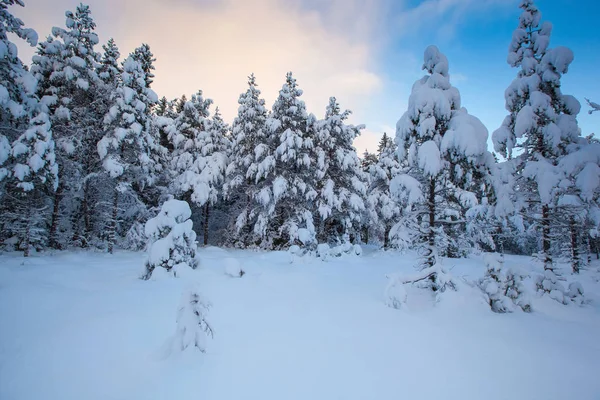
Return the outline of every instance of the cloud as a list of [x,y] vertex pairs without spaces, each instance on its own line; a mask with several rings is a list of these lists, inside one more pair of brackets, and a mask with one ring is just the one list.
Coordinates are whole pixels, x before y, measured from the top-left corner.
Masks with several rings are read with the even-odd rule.
[[453,85],[456,85],[457,83],[464,82],[468,81],[468,77],[466,75],[459,73],[451,73],[450,76],[451,81]]
[[[305,93],[303,97],[310,111],[318,116],[323,115],[329,96],[336,96],[344,108],[358,109],[382,89],[382,79],[377,72],[372,35],[377,25],[374,20],[378,14],[379,1],[355,0],[331,0],[324,8],[320,2],[281,0],[178,0],[174,1],[142,0],[88,0],[90,7],[98,25],[97,31],[102,42],[113,36],[122,53],[126,55],[142,43],[148,43],[157,59],[153,89],[161,96],[172,98],[193,93],[200,89],[219,106],[225,118],[231,121],[237,112],[237,98],[246,88],[247,76],[253,72],[268,104],[272,103],[285,80],[286,71],[293,71],[298,83]],[[50,30],[50,26],[64,26],[64,10],[74,8],[75,1],[28,0],[25,9],[18,13],[27,25],[37,29],[42,39]]]
[[[393,125],[405,110],[412,83],[421,76],[422,48],[414,49],[415,35],[427,32],[436,36],[453,36],[456,27],[466,17],[500,4],[511,3],[504,0],[427,0],[416,3],[406,0],[87,0],[96,21],[101,43],[113,36],[124,56],[142,43],[148,43],[157,58],[153,89],[161,96],[172,98],[191,94],[202,88],[205,96],[214,100],[229,122],[237,112],[237,98],[246,88],[247,76],[253,71],[269,107],[275,99],[284,81],[286,71],[293,71],[309,111],[322,118],[329,96],[336,96],[342,108],[352,109],[351,123],[366,123],[368,128],[356,142],[359,152],[375,149],[383,131],[393,135],[395,130],[382,125]],[[26,8],[12,7],[12,11],[44,38],[54,26],[64,26],[64,11],[76,7],[77,0],[25,0]],[[27,63],[34,50],[20,46],[22,59]],[[465,75],[452,74],[453,83],[464,81]]]
[[416,33],[427,29],[431,31],[432,26],[437,27],[434,32],[437,37],[447,40],[452,39],[456,32],[456,28],[460,25],[464,18],[475,13],[484,11],[488,12],[490,8],[498,6],[514,6],[511,1],[503,0],[426,0],[411,8],[405,7],[399,12],[396,21],[397,28],[401,34],[407,35]]
[[357,150],[357,154],[361,157],[366,150],[371,153],[375,153],[378,147],[378,144],[384,132],[380,132],[368,129],[364,129],[359,137],[354,140],[354,146]]

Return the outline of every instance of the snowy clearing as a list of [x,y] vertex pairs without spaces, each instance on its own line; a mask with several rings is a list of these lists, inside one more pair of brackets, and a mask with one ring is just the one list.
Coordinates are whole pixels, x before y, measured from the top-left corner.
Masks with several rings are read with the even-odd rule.
[[[291,264],[289,253],[239,251],[208,248],[199,250],[200,269],[186,271],[181,278],[138,280],[144,269],[145,253],[120,252],[113,256],[94,252],[42,254],[24,260],[20,254],[0,255],[0,399],[79,399],[399,399],[594,399],[600,392],[600,344],[598,262],[579,276],[591,304],[564,306],[548,298],[533,297],[533,313],[493,314],[478,291],[466,286],[434,305],[429,299],[412,295],[408,309],[386,308],[383,296],[388,274],[413,271],[414,256],[366,248],[363,257],[347,256],[327,262],[300,259]],[[204,354],[193,348],[183,353],[169,354],[167,344],[176,329],[175,321],[181,294],[192,282],[199,283],[203,295],[213,304],[207,318],[215,333]],[[480,255],[464,260],[445,260],[445,266],[457,277],[480,279],[485,269]],[[531,257],[507,257],[506,265],[519,270],[532,271]],[[237,263],[247,273],[241,278],[232,278],[225,269]]]

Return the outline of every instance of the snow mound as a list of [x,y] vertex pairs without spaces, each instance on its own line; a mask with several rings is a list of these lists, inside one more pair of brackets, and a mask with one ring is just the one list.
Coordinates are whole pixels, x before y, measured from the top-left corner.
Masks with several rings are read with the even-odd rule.
[[225,268],[225,274],[231,277],[236,278],[241,278],[245,273],[245,272],[242,268],[241,264],[237,259],[233,258],[225,258],[223,261]]

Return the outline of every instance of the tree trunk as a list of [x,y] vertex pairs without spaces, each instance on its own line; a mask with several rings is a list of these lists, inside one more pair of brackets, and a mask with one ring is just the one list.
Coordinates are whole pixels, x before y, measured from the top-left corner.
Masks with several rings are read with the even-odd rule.
[[[435,216],[436,212],[435,197],[435,189],[436,185],[435,178],[431,177],[430,180],[428,202],[428,214],[429,224],[427,232],[427,247],[425,257],[425,267],[432,267],[436,264],[435,243]],[[437,277],[435,273],[432,273],[429,278],[431,282],[431,287],[433,291],[437,291]]]
[[26,224],[24,242],[23,247],[24,245],[24,254],[23,252],[24,257],[29,257],[30,251],[30,224],[29,219]]
[[90,190],[89,185],[86,180],[83,190],[82,212],[84,221],[84,230],[82,240],[82,247],[88,247],[91,235],[92,230],[91,223],[91,212],[90,207],[89,194]]
[[580,257],[578,245],[578,241],[577,228],[575,218],[571,215],[569,223],[570,230],[571,248],[571,260],[573,273],[580,273]]
[[392,228],[388,225],[387,224],[384,230],[384,249],[388,249],[390,244],[390,240],[389,236],[391,229]]
[[209,221],[209,219],[210,205],[208,201],[205,205],[204,210],[204,233],[203,242],[204,246],[207,246],[208,244]]
[[117,221],[118,211],[118,192],[115,188],[114,194],[112,211],[109,229],[108,236],[108,252],[113,255],[115,241]]
[[553,262],[551,254],[551,248],[550,225],[550,210],[548,205],[542,205],[542,248],[543,256],[544,270],[548,270],[553,271]]
[[51,222],[49,230],[49,247],[55,249],[60,249],[60,245],[57,238],[59,218],[60,218],[60,202],[62,197],[62,193],[64,189],[62,184],[60,182],[57,189],[54,193],[53,199],[54,201],[53,207],[53,211],[51,217]]
[[436,263],[434,252],[435,244],[435,216],[436,212],[435,197],[435,179],[431,178],[430,182],[429,193],[428,205],[429,211],[428,215],[429,219],[429,226],[427,236],[427,241],[429,249],[429,253],[427,256],[427,263],[430,268]]

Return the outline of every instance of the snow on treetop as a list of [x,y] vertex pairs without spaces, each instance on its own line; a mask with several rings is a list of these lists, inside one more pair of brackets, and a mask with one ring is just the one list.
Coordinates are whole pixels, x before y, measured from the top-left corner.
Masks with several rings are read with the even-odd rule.
[[449,130],[445,134],[442,140],[441,147],[442,152],[451,149],[455,149],[467,156],[476,156],[485,153],[487,148],[488,130],[478,118],[468,113],[466,109],[462,108],[455,115],[450,122]]
[[165,227],[173,227],[177,224],[183,223],[191,217],[191,210],[187,202],[173,199],[167,201],[163,204],[159,213],[156,218],[148,220],[145,226],[145,231],[146,235],[151,236],[155,234]]
[[437,73],[443,76],[448,76],[449,66],[448,60],[445,55],[441,53],[437,47],[433,45],[431,45],[426,48],[424,55],[424,60],[423,69],[427,70],[431,74]]
[[568,68],[574,59],[573,51],[566,47],[560,46],[549,50],[545,53],[541,61],[542,77],[545,82],[558,82],[561,75],[568,72]]
[[430,140],[424,143],[419,147],[418,152],[418,162],[419,168],[423,169],[426,174],[433,176],[437,175],[440,171],[442,167],[442,162],[439,149],[437,145],[434,141]]

